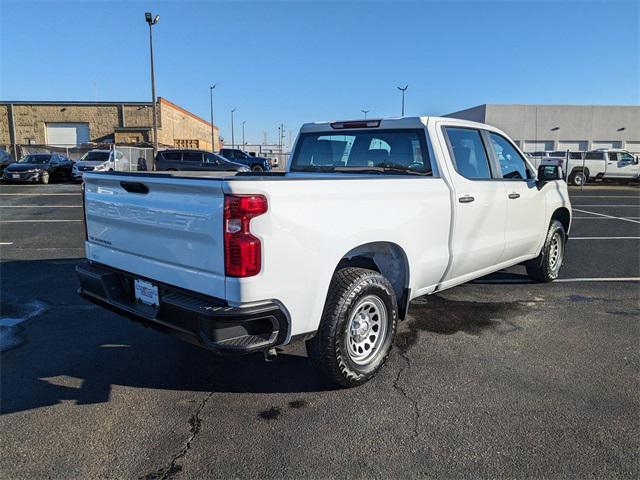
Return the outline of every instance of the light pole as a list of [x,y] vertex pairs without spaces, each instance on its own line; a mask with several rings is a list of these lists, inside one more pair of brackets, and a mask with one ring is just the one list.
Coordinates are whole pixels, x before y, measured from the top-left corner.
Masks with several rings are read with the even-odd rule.
[[210,108],[211,124],[211,128],[212,152],[215,152],[215,143],[214,122],[214,116],[213,95],[213,91],[216,87],[217,84],[213,84],[210,88]]
[[145,12],[145,19],[149,26],[150,59],[151,80],[152,98],[153,129],[153,143],[154,159],[158,149],[157,119],[156,108],[155,80],[154,67],[153,43],[152,30],[152,26],[158,23],[159,19],[159,14],[153,17],[151,12]]
[[235,108],[231,110],[231,125],[232,143],[232,148],[235,148],[234,129],[234,113],[236,109],[237,108]]
[[370,110],[362,110],[360,111],[364,114],[364,118],[366,121],[367,115],[368,112],[369,114]]
[[400,87],[396,87],[398,88],[398,90],[402,91],[402,115],[400,116],[404,117],[405,109],[405,91],[407,90],[408,86],[407,84],[404,88]]
[[246,121],[242,121],[242,141],[243,149],[246,144],[245,139],[245,125]]

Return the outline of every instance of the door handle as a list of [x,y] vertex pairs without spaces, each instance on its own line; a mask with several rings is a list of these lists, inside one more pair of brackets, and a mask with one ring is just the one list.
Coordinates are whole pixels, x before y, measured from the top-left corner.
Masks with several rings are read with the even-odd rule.
[[459,197],[459,202],[462,203],[470,203],[474,201],[476,199],[472,196],[470,196],[466,195],[466,196]]
[[516,193],[511,193],[508,195],[509,199],[516,199],[520,197],[520,194]]

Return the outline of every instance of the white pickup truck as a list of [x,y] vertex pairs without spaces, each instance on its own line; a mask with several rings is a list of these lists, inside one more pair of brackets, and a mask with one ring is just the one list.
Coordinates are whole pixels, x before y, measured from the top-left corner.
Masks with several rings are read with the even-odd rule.
[[640,175],[640,168],[638,157],[625,150],[617,149],[602,149],[576,154],[570,154],[567,170],[569,182],[580,187],[589,180],[594,180],[603,179],[608,180],[627,181],[636,180]]
[[578,186],[584,185],[587,181],[604,180],[611,180],[625,182],[636,180],[640,177],[640,166],[638,156],[621,149],[600,149],[581,153],[577,151],[565,152],[560,151],[550,152],[542,152],[546,156],[533,156],[529,159],[535,167],[547,163],[557,162],[567,174],[568,183]]
[[297,141],[286,172],[213,172],[85,173],[86,261],[77,267],[81,286],[79,292],[86,299],[118,313],[218,353],[230,354],[263,351],[268,359],[275,354],[275,348],[303,338],[312,361],[340,386],[353,386],[365,382],[379,370],[389,354],[399,320],[404,319],[411,299],[463,283],[516,264],[525,264],[529,277],[546,283],[558,277],[571,222],[571,205],[559,166],[542,166],[537,174],[522,153],[504,133],[487,125],[449,118],[419,117],[409,118],[304,124]]

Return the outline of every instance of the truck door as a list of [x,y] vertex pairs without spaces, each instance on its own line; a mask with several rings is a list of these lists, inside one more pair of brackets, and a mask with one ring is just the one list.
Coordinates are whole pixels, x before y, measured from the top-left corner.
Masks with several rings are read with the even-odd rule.
[[500,262],[510,261],[521,257],[534,255],[538,253],[540,241],[547,229],[544,224],[546,212],[545,207],[545,196],[537,189],[534,174],[524,158],[517,149],[506,137],[494,132],[486,131],[485,136],[490,146],[490,155],[500,178],[499,182],[504,186],[507,203],[507,218],[505,232],[505,247]]
[[638,176],[639,170],[637,161],[633,155],[627,152],[607,152],[608,157],[607,161],[606,176],[608,178],[634,178]]
[[452,233],[452,260],[444,280],[456,283],[472,277],[477,272],[489,269],[498,263],[503,251],[507,205],[507,200],[502,182],[494,180],[486,146],[479,129],[446,125],[441,130],[454,167],[451,173],[453,187],[455,194],[452,208],[454,209],[454,225]]

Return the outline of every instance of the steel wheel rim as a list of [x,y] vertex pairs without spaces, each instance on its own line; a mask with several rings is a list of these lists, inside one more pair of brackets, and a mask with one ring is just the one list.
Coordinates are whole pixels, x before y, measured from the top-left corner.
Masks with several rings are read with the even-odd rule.
[[562,262],[563,251],[563,247],[561,237],[559,233],[555,233],[551,240],[549,252],[549,266],[552,271],[556,271],[560,266]]
[[383,301],[378,297],[374,295],[368,295],[361,299],[353,310],[352,314],[347,326],[347,348],[350,359],[355,363],[359,365],[365,365],[371,362],[380,352],[386,338],[387,328],[387,310]]

